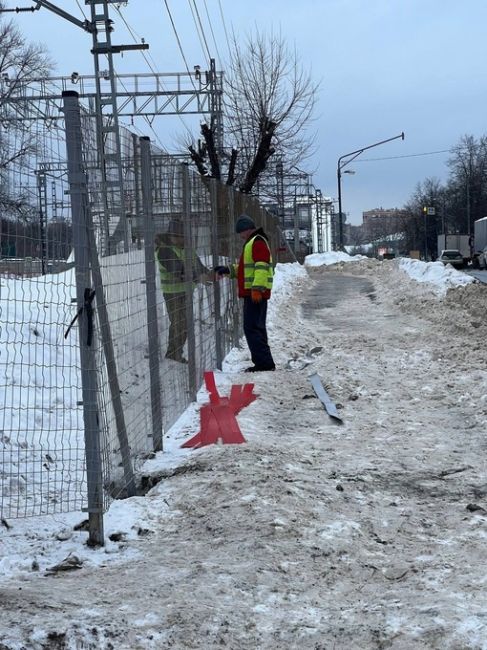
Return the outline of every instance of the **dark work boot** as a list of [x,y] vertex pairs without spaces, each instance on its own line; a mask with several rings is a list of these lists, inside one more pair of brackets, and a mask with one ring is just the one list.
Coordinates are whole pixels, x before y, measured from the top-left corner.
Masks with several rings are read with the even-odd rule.
[[260,366],[255,366],[257,365],[245,369],[244,373],[245,372],[257,372],[270,371],[274,371],[275,369],[275,365],[273,365],[268,367]]

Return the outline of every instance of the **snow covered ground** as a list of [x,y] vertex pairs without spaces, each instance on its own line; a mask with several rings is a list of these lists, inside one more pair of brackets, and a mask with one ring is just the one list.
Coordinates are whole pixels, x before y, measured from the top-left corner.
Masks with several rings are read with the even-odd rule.
[[[224,648],[395,649],[481,650],[487,648],[485,549],[487,534],[487,502],[485,422],[487,412],[486,287],[447,267],[402,260],[381,262],[337,253],[308,258],[306,268],[294,265],[279,266],[269,317],[269,335],[278,370],[249,377],[239,371],[249,363],[246,348],[232,351],[216,378],[222,394],[233,384],[253,380],[259,398],[237,416],[247,444],[184,450],[179,445],[198,431],[198,404],[193,404],[168,433],[165,450],[143,467],[147,495],[113,503],[106,517],[107,547],[96,550],[86,548],[81,514],[7,520],[0,532],[1,615],[0,647],[10,650],[56,648]],[[345,422],[341,426],[331,420],[315,397],[308,376],[317,371]],[[208,399],[202,389],[197,397],[199,405]]]

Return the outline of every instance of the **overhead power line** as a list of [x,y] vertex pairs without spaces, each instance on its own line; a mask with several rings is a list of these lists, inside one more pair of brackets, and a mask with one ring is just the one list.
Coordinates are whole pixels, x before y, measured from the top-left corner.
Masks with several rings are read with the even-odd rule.
[[209,11],[208,9],[206,0],[204,0],[205,11],[212,36],[213,41],[218,57],[221,66],[222,62],[222,58],[220,54],[218,46],[213,28],[212,21],[210,17]]
[[230,40],[228,34],[226,23],[225,19],[221,2],[221,0],[218,0],[219,4],[220,13],[224,30],[229,56],[231,52]]
[[459,144],[461,145],[456,145],[448,149],[426,152],[394,156],[368,159],[366,158],[358,158],[354,160],[354,164],[361,162],[368,162],[388,160],[398,159],[405,158],[418,157],[448,153],[452,154],[464,152],[467,153],[476,153],[478,148],[482,145],[478,145],[473,148],[469,146],[464,144]]
[[196,0],[187,0],[190,7],[198,36],[203,52],[204,58],[208,57],[208,62],[212,57],[208,45],[205,33],[196,3]]
[[[144,41],[144,39],[139,35],[137,33],[131,26],[126,19],[121,10],[116,4],[114,7],[117,12],[122,20],[133,39],[137,41]],[[150,54],[147,56],[145,51],[141,51],[142,54],[149,68],[153,74],[157,74],[155,70],[152,66],[150,62],[148,57],[152,59],[153,64],[156,65],[156,63]]]
[[[144,40],[127,21],[120,8],[115,5],[116,10],[126,27],[134,41],[135,42],[142,41]],[[145,52],[141,50],[141,53],[152,74],[157,75],[156,62],[151,55],[147,56]],[[145,119],[149,127],[153,133],[159,145],[163,150],[165,148],[154,129],[150,120],[145,115]],[[184,120],[182,116],[178,114],[179,119],[188,133],[192,136],[192,132]],[[194,84],[190,75],[191,82],[194,89]],[[152,65],[149,58],[152,60]]]
[[388,160],[417,157],[433,155],[444,153],[453,153],[453,149],[447,149],[445,150],[441,150],[414,154],[385,157],[368,159],[364,159],[358,158],[354,161],[354,165],[360,162],[367,162]]
[[167,0],[163,0],[168,14],[170,19],[171,24],[177,41],[180,52],[184,62],[185,66],[194,88],[196,90],[188,64],[182,46],[181,41],[172,16]]
[[76,0],[76,3],[82,14],[85,20],[87,20],[87,17],[81,5],[80,4],[79,0]]

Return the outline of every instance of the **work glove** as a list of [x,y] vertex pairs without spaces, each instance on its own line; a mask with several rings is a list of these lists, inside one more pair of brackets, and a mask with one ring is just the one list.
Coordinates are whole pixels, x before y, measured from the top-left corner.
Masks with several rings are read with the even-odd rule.
[[252,289],[251,292],[251,298],[253,303],[257,304],[261,302],[263,298],[262,293],[260,290]]
[[230,269],[228,266],[224,266],[220,265],[219,266],[215,266],[214,269],[213,269],[216,274],[221,276],[224,275],[230,274]]

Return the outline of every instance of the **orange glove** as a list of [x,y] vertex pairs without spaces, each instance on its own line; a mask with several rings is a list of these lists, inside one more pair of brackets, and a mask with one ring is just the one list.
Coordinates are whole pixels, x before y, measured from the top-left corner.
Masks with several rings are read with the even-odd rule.
[[251,298],[253,303],[260,303],[262,300],[263,299],[262,292],[259,290],[252,289],[251,292]]

